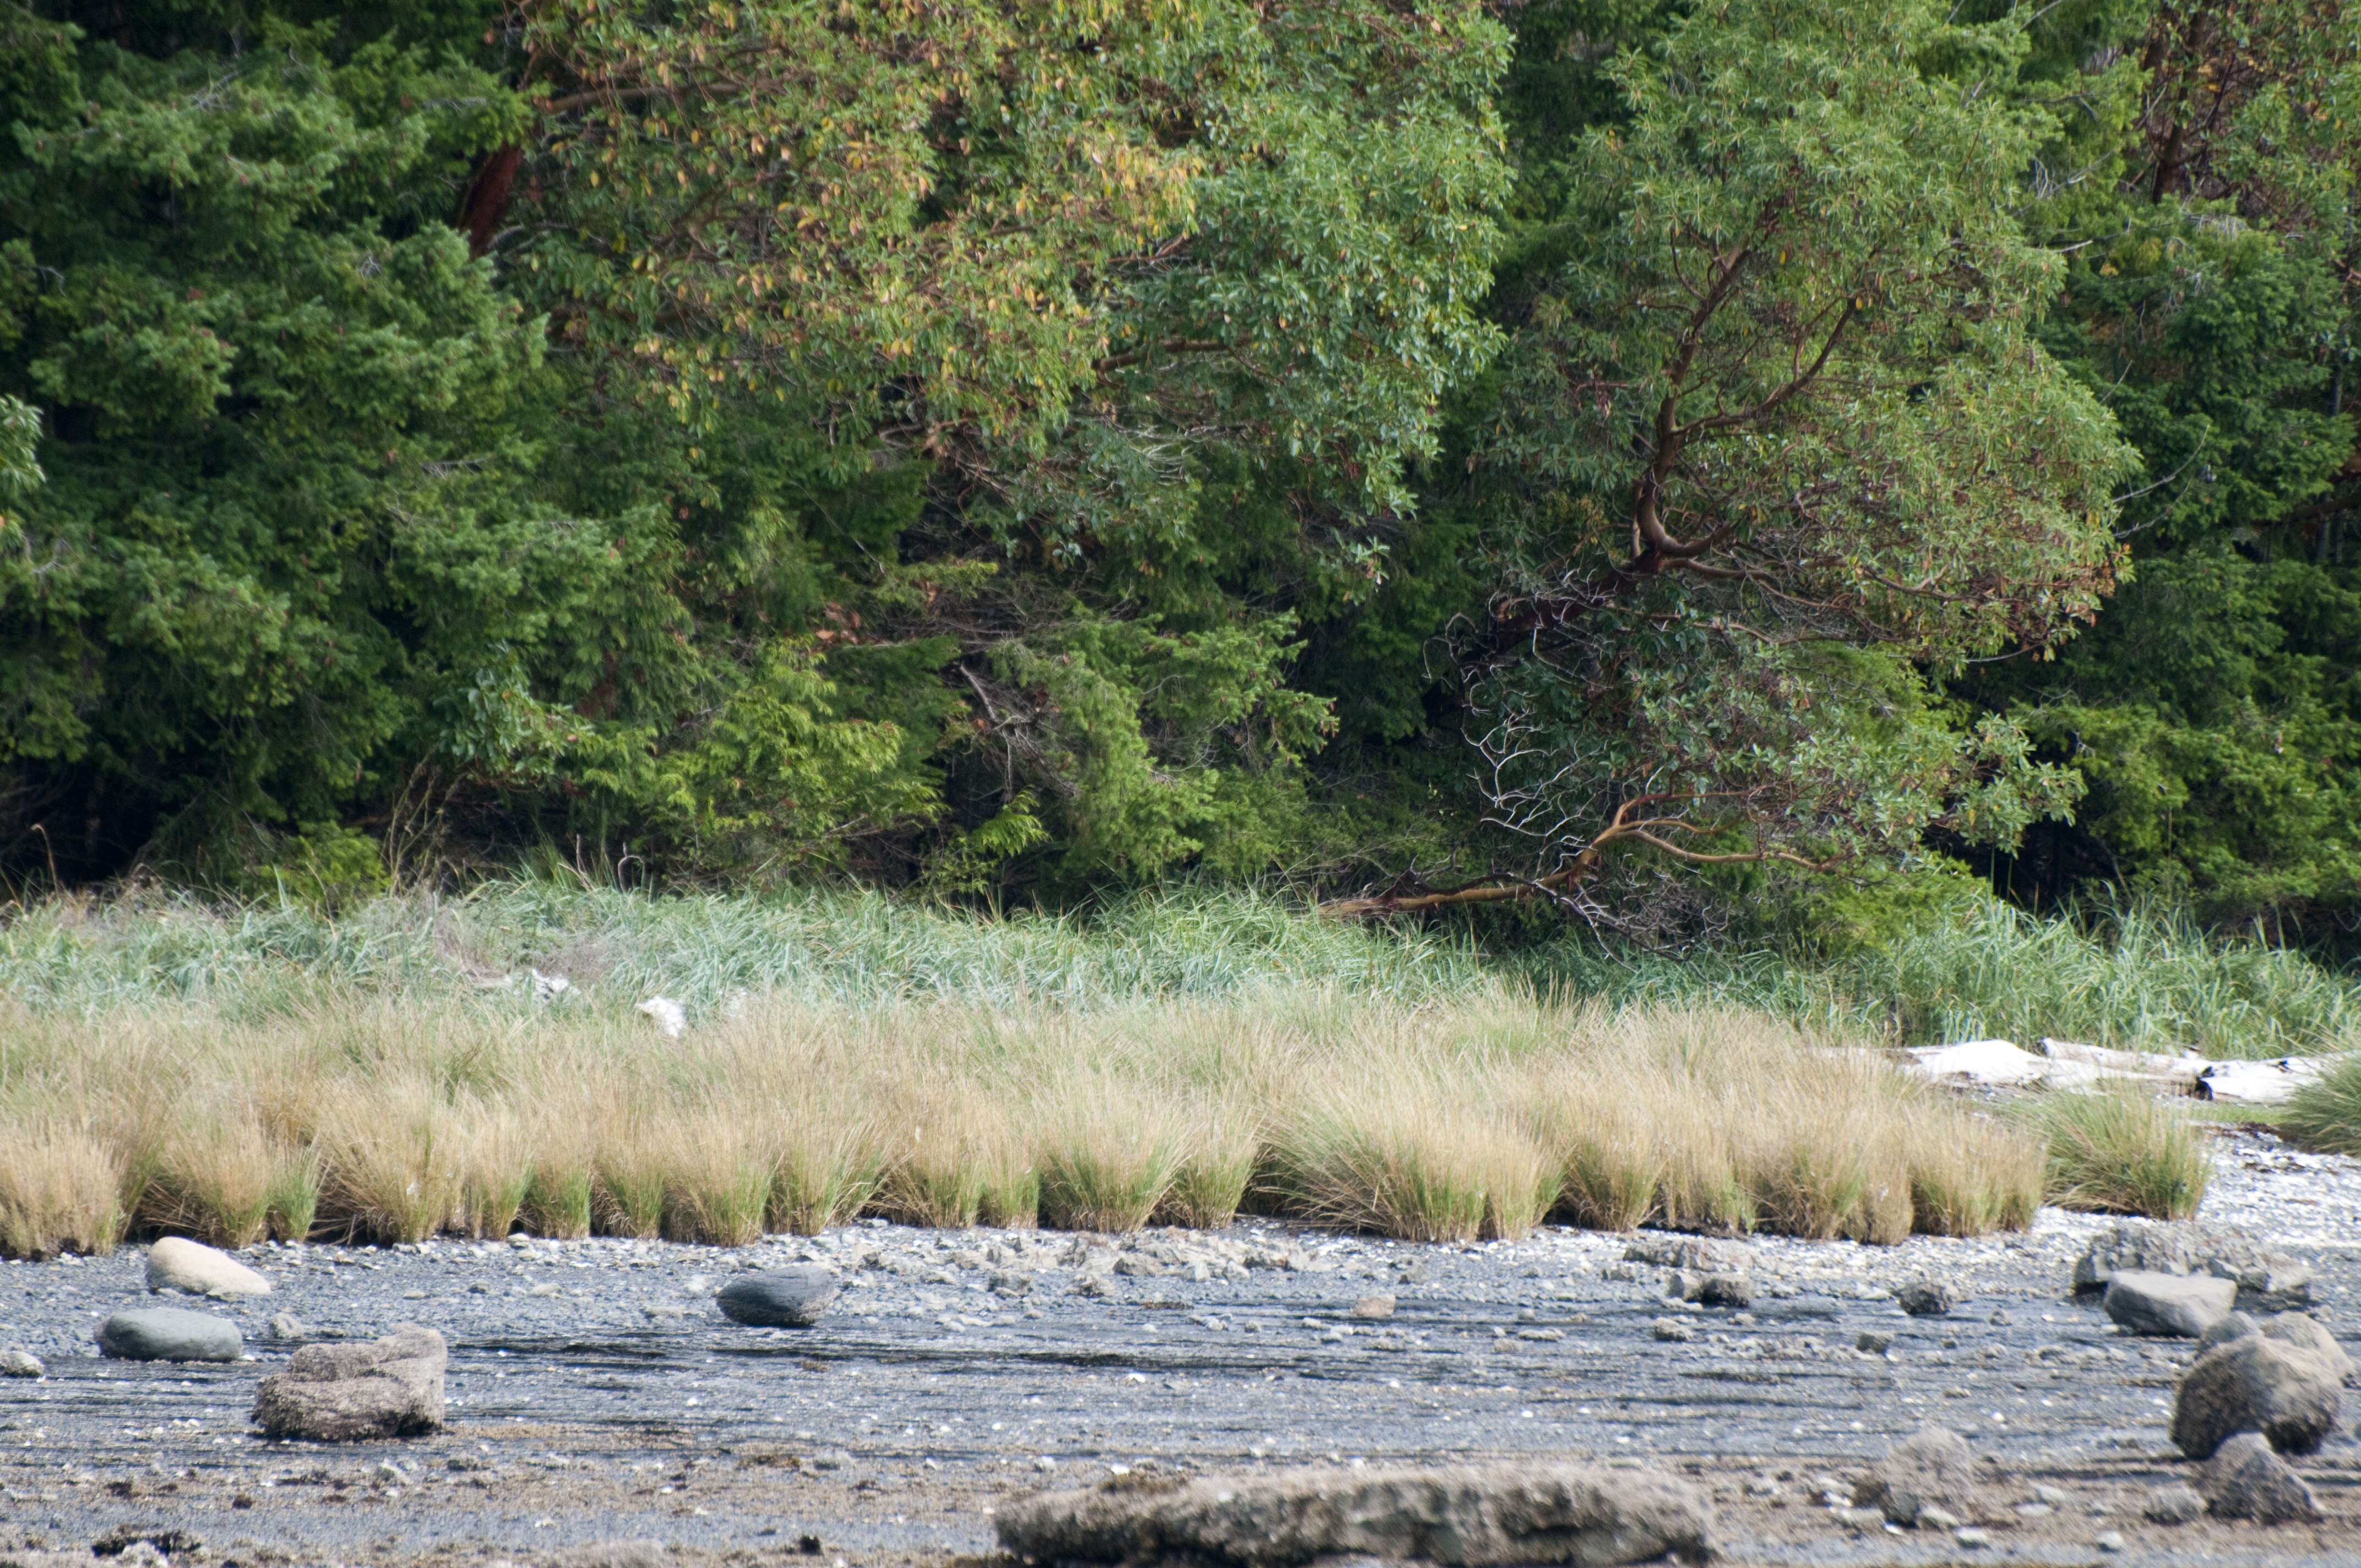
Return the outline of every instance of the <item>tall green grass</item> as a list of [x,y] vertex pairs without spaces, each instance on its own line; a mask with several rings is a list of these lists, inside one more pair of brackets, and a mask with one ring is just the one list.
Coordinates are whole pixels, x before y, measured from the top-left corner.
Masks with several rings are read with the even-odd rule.
[[[1914,1044],[1999,1035],[2028,1045],[2043,1035],[2107,1045],[2256,1058],[2334,1049],[2361,1031],[2353,975],[2259,942],[2216,939],[2182,918],[2126,908],[2088,920],[2042,920],[1996,902],[1839,960],[1805,962],[1771,950],[1717,950],[1675,958],[1606,950],[1587,937],[1536,949],[1490,955],[1449,929],[1348,926],[1311,916],[1302,905],[1278,896],[1184,888],[1122,896],[1078,913],[984,916],[850,890],[657,897],[532,882],[487,884],[462,897],[388,897],[332,921],[293,905],[236,907],[151,891],[113,900],[55,898],[0,916],[0,991],[33,1009],[92,1014],[168,1001],[199,1003],[233,1020],[284,1016],[351,994],[439,1001],[456,992],[516,1017],[620,1010],[659,992],[681,1000],[699,1023],[724,1014],[743,997],[775,996],[859,1007],[944,1000],[1007,1008],[1084,1008],[1285,991],[1432,1006],[1505,984],[1611,1003],[1741,1006],[1808,1026]],[[526,970],[564,976],[572,989],[536,1004]]]

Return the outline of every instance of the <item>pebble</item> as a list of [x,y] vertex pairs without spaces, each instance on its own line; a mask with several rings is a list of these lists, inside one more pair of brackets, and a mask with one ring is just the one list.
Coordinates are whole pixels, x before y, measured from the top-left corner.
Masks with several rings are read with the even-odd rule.
[[1980,1548],[1989,1545],[1992,1539],[1989,1531],[1978,1527],[1964,1526],[1953,1530],[1953,1539],[1958,1544],[1966,1548]]
[[1922,1277],[1905,1283],[1895,1293],[1895,1299],[1905,1313],[1912,1316],[1944,1316],[1959,1303],[1959,1295],[1947,1284]]
[[1857,1337],[1855,1345],[1856,1351],[1872,1354],[1884,1354],[1893,1344],[1894,1336],[1889,1333],[1872,1332],[1863,1332]]
[[38,1358],[21,1349],[13,1348],[0,1353],[0,1376],[21,1378],[40,1378],[46,1375],[46,1366]]
[[2096,1549],[2103,1552],[2113,1553],[2122,1552],[2125,1547],[2125,1539],[2119,1531],[2110,1530],[2102,1532],[2094,1538],[2092,1543]]
[[1696,1339],[1695,1330],[1688,1324],[1679,1320],[1667,1317],[1660,1317],[1653,1320],[1652,1330],[1654,1340],[1666,1343],[1690,1343]]
[[1391,1294],[1374,1294],[1361,1298],[1354,1306],[1351,1315],[1356,1319],[1370,1320],[1381,1320],[1392,1317],[1397,1308],[1397,1298]]

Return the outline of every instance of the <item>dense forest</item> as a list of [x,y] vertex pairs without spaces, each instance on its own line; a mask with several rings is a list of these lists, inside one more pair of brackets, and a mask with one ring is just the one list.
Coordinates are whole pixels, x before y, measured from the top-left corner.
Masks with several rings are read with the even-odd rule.
[[2361,453],[2345,402],[2361,287],[2361,21],[2336,0],[720,0],[7,1],[0,32],[0,868],[17,887],[146,874],[238,893],[298,881],[327,895],[529,864],[638,884],[850,877],[950,898],[1054,900],[1154,877],[1283,878],[1364,911],[1476,905],[1661,942],[1773,919],[1841,935],[1987,879],[2029,906],[2144,898],[2300,942],[2336,942],[2361,913]]

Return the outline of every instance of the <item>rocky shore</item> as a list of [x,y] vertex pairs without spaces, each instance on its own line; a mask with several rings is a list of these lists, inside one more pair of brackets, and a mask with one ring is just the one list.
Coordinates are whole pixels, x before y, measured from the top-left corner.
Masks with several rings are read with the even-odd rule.
[[[2296,1462],[2323,1516],[2301,1524],[2149,1518],[2158,1491],[2199,1478],[2169,1437],[2172,1399],[2194,1343],[2126,1332],[2073,1277],[2119,1222],[2045,1210],[2029,1234],[1977,1241],[1917,1238],[1897,1247],[1546,1231],[1521,1243],[1427,1248],[1250,1220],[1222,1233],[929,1233],[869,1223],[734,1251],[614,1241],[257,1248],[240,1255],[269,1294],[150,1293],[145,1252],[0,1267],[0,1336],[46,1374],[0,1380],[0,1545],[17,1552],[160,1552],[176,1562],[577,1561],[621,1549],[674,1561],[822,1560],[852,1568],[994,1551],[998,1515],[1022,1495],[1125,1477],[1561,1459],[1686,1478],[1711,1498],[1723,1557],[1763,1563],[2353,1563],[2361,1552],[2361,1455],[2353,1398],[2323,1449]],[[2202,1221],[2284,1259],[2279,1279],[2352,1354],[2361,1342],[2361,1162],[2290,1153],[2264,1133],[2225,1132]],[[359,1346],[411,1323],[447,1343],[444,1427],[423,1436],[337,1444],[266,1439],[251,1421],[258,1386],[305,1344]],[[1928,1424],[1957,1433],[1975,1457],[1982,1514],[1958,1530],[1900,1529],[1853,1502],[1869,1465]],[[237,1326],[240,1360],[156,1363],[102,1357],[96,1334],[112,1314],[155,1306],[205,1313]],[[797,1265],[827,1270],[839,1292],[813,1327],[752,1327],[725,1317],[715,1298],[755,1271]],[[1718,1275],[1743,1280],[1742,1297],[1705,1288]]]

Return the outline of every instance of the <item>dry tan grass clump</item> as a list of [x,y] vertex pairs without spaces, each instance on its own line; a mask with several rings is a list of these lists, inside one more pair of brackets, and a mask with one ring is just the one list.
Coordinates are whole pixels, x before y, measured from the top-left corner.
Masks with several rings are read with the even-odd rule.
[[85,1254],[110,1252],[123,1233],[126,1216],[120,1195],[126,1170],[119,1152],[105,1140],[66,1122],[36,1115],[0,1123],[0,1254],[15,1258],[47,1258],[64,1252]]
[[[518,1018],[474,999],[425,1017],[362,1001],[320,1002],[270,1021],[229,1025],[194,1007],[87,1023],[13,1013],[0,1039],[0,1124],[17,1130],[0,1151],[0,1249],[19,1255],[108,1245],[126,1224],[238,1245],[269,1234],[408,1241],[439,1234],[662,1236],[732,1245],[770,1231],[815,1232],[865,1212],[935,1226],[1035,1224],[1122,1232],[1153,1222],[1218,1226],[1246,1202],[1352,1228],[1436,1242],[1523,1234],[1545,1218],[1619,1231],[1641,1224],[1894,1241],[1914,1230],[1966,1235],[2026,1223],[2040,1199],[2045,1132],[1985,1117],[1893,1071],[1878,1053],[1738,1010],[1609,1010],[1499,995],[1422,1010],[1301,991],[1242,1003],[1138,1004],[1103,1011],[842,1006],[771,1000],[666,1041],[621,1007]],[[2136,1162],[2172,1129],[2094,1124],[2080,1131],[2130,1172],[2185,1169],[2185,1157]],[[2131,1203],[2173,1200],[2146,1176],[2122,1185]]]

